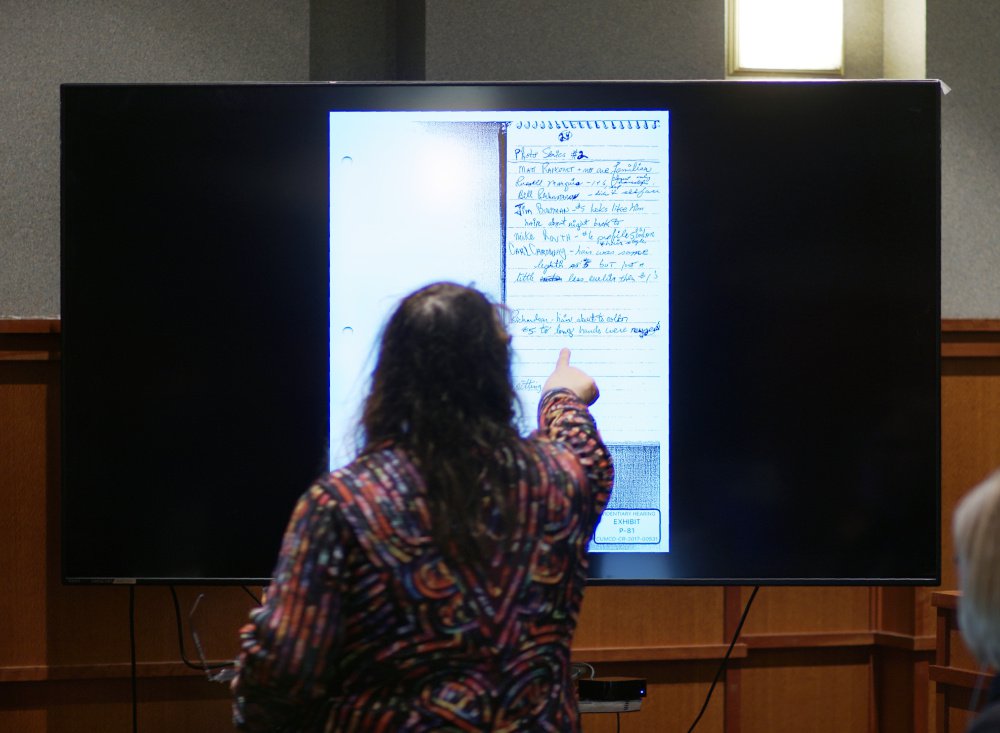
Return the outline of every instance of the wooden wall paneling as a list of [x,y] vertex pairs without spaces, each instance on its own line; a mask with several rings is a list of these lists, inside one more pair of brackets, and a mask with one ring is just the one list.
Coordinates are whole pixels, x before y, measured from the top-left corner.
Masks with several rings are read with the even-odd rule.
[[16,321],[5,328],[0,327],[0,488],[0,576],[5,580],[5,592],[0,595],[0,619],[4,620],[8,633],[0,635],[0,666],[43,663],[48,648],[47,631],[44,621],[46,610],[46,591],[51,563],[49,537],[57,530],[46,510],[48,493],[58,485],[58,327],[50,322]]
[[970,704],[970,697],[968,692],[963,690],[953,690],[948,693],[949,701],[947,711],[947,727],[943,729],[939,733],[964,733],[975,716],[967,710]]
[[[955,669],[932,669],[932,677],[937,683],[936,701],[937,705],[936,716],[937,724],[936,733],[963,733],[975,716],[972,709],[974,704],[978,708],[983,703],[984,686],[988,684],[988,680],[975,672]],[[978,685],[980,692],[975,693]]]
[[575,648],[583,662],[587,650],[614,647],[662,647],[673,646],[718,645],[724,643],[722,626],[723,594],[722,588],[700,587],[642,586],[595,586],[587,589],[575,638]]
[[[951,659],[951,647],[949,635],[949,622],[948,615],[939,607],[937,614],[936,636],[937,640],[934,663],[935,667],[948,667]],[[947,710],[948,706],[945,688],[941,685],[936,685],[935,693],[936,733],[948,733],[949,729]]]
[[741,675],[742,733],[799,733],[806,730],[815,733],[863,733],[869,730],[871,697],[870,680],[870,649],[866,647],[865,648],[783,649],[753,651],[744,662]]
[[763,588],[758,594],[743,631],[748,638],[771,635],[821,633],[870,631],[870,590],[865,587],[794,587],[772,586]]
[[983,669],[964,643],[959,630],[957,611],[961,595],[956,591],[941,591],[933,594],[932,602],[937,612],[937,633],[938,641],[934,663],[930,669],[930,675],[936,686],[935,692],[937,733],[962,733],[974,716],[973,710],[981,707],[985,701],[989,681],[995,673],[992,669]]
[[934,651],[934,633],[933,616],[929,609],[930,588],[898,587],[872,588],[872,628],[876,629],[876,647],[873,653],[874,716],[878,733],[923,733],[934,730],[933,688],[928,672]]
[[[761,588],[747,618],[742,637],[748,648],[748,656],[740,665],[740,726],[732,728],[741,732],[795,730],[815,730],[870,731],[873,724],[873,701],[871,655],[875,637],[871,626],[872,589],[860,587],[776,587]],[[829,710],[828,698],[839,699],[848,709],[838,708],[836,715]],[[742,589],[739,606],[740,612],[751,590]]]
[[957,617],[957,611],[959,600],[959,591],[941,591],[934,594],[932,601],[937,612],[939,640],[937,645],[934,663],[936,667],[950,668],[974,672],[979,669],[979,664],[972,653],[965,644],[958,626]]
[[[942,371],[941,392],[942,414],[941,477],[942,591],[953,591],[958,585],[951,528],[952,516],[956,505],[965,494],[1000,465],[1000,320],[945,320],[942,325]],[[937,683],[934,693],[934,733],[962,733],[973,716],[968,710],[974,680],[966,670],[976,670],[977,664],[962,641],[956,625],[948,619],[954,614],[955,594],[934,593],[933,604],[937,606],[936,625],[939,633],[938,656],[930,671],[931,679]],[[933,613],[932,603],[926,603],[926,611]]]
[[[748,617],[742,636],[749,650],[741,671],[741,733],[792,730],[798,725],[803,730],[871,731],[873,723],[874,698],[871,657],[875,638],[872,625],[873,590],[868,587],[765,587],[760,590]],[[829,698],[842,701],[834,711],[829,709]]]
[[4,578],[5,588],[0,597],[0,618],[18,632],[0,634],[0,659],[5,664],[31,664],[43,659],[47,645],[45,625],[37,621],[45,616],[45,593],[49,562],[46,543],[49,521],[45,503],[47,492],[53,481],[50,476],[54,463],[50,416],[51,392],[57,388],[58,370],[52,363],[33,363],[26,360],[2,360],[0,364],[0,514],[0,535],[3,539],[0,551],[0,578]]
[[945,593],[937,594],[935,601],[938,607],[937,612],[937,641],[934,665],[931,673],[936,685],[935,695],[936,711],[936,733],[947,733],[951,730],[949,710],[950,704],[950,698],[948,686],[937,679],[938,669],[950,668],[952,661],[952,622],[953,616],[951,612],[955,607],[955,591],[949,591],[945,599]]
[[942,379],[941,392],[942,414],[941,434],[942,527],[942,589],[953,589],[957,587],[951,536],[951,515],[956,504],[965,493],[1000,465],[1000,320],[947,320],[943,322],[942,345]]
[[932,729],[933,708],[931,704],[930,681],[928,673],[933,651],[925,651],[919,654],[901,649],[877,648],[873,655],[873,715],[876,725],[872,730],[881,733],[924,733]]
[[952,589],[957,587],[951,531],[952,513],[960,498],[1000,465],[1000,358],[962,358],[944,359],[942,368],[942,588]]
[[[887,633],[895,633],[903,635],[917,635],[918,629],[923,633],[924,627],[917,620],[919,606],[914,589],[909,587],[884,587],[872,589],[872,627]],[[933,635],[932,629],[929,635]]]
[[[724,675],[724,733],[740,733],[742,716],[742,665],[738,659],[729,658]],[[737,634],[742,635],[746,620],[753,607],[747,608],[750,598],[757,599],[752,591],[744,599],[741,587],[730,586],[725,588],[724,597],[724,637],[732,645],[734,637],[739,641]],[[741,619],[744,623],[742,628],[740,624]]]

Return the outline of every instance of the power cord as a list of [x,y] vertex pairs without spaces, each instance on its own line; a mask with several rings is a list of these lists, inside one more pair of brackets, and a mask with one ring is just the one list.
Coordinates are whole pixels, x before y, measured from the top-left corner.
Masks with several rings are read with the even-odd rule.
[[[199,594],[189,614],[189,625],[196,648],[199,654],[200,664],[195,664],[188,659],[185,650],[183,628],[180,615],[180,605],[175,586],[169,586],[174,607],[180,657],[183,663],[190,668],[205,672],[210,681],[227,681],[235,677],[235,662],[207,663],[194,623],[194,615],[204,594]],[[135,621],[135,585],[129,585],[129,610],[130,673],[131,691],[132,727],[133,733],[138,733],[137,659],[137,653]],[[249,590],[247,586],[240,586],[259,606],[262,601]],[[213,675],[212,670],[223,670]]]
[[241,585],[242,590],[254,600],[257,606],[262,605],[262,599],[257,597],[246,585]]
[[728,661],[742,630],[743,626],[755,597],[759,590],[760,586],[756,585],[748,599],[730,644],[723,659],[722,660],[707,694],[705,701],[700,711],[688,731],[688,733],[692,733],[704,714],[707,708],[714,690],[723,672],[726,668]]
[[571,664],[571,679],[575,681],[576,680],[583,676],[584,670],[589,670],[589,679],[594,679],[596,675],[596,670],[591,664],[584,662],[576,662]]
[[[188,615],[188,622],[189,630],[199,658],[199,663],[191,662],[187,657],[184,645],[184,636],[180,613],[180,606],[175,586],[169,586],[174,606],[180,657],[183,663],[190,668],[204,672],[209,680],[215,682],[228,682],[236,676],[236,665],[234,661],[215,663],[209,663],[200,640],[196,622],[196,615],[199,605],[205,596],[201,592],[197,597]],[[263,602],[247,586],[241,585],[242,590],[259,606]]]
[[[193,663],[187,657],[184,644],[184,636],[178,597],[175,586],[171,585],[170,590],[174,607],[180,657],[183,663],[190,668],[205,672],[209,679],[215,681],[210,671],[215,670],[231,668],[235,666],[235,662],[226,662],[210,664],[206,660],[196,633],[192,627],[193,636],[200,659],[200,664]],[[191,626],[194,614],[204,594],[199,594],[189,616],[189,626]]]

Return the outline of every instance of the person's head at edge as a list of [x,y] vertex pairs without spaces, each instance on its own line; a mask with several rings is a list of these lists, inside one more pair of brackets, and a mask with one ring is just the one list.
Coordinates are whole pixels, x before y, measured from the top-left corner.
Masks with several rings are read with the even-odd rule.
[[489,526],[490,506],[496,506],[508,527],[513,520],[506,508],[512,504],[504,494],[506,483],[493,456],[497,450],[513,449],[519,438],[514,422],[515,393],[512,385],[510,341],[496,306],[477,290],[450,283],[436,283],[422,288],[403,299],[385,326],[361,420],[363,435],[362,454],[375,452],[390,443],[407,451],[425,482],[434,538],[442,548],[483,560],[505,535],[504,526]]
[[981,663],[1000,669],[1000,471],[996,471],[964,497],[956,508],[953,519],[953,531],[959,575],[959,586],[962,594],[958,606],[959,627],[968,646]]

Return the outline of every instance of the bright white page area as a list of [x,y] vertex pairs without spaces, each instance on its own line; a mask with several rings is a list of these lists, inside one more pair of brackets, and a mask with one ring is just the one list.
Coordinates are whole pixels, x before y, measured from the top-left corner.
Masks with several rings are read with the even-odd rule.
[[514,352],[514,378],[523,410],[522,430],[532,429],[540,388],[563,346],[573,350],[572,362],[595,376],[603,395],[592,410],[616,460],[617,486],[590,548],[595,552],[668,550],[669,345],[668,150],[667,112],[660,111],[494,112],[334,112],[330,114],[331,235],[331,466],[344,464],[354,456],[357,419],[374,359],[374,349],[383,323],[401,297],[428,283],[445,280],[474,285],[508,308]]

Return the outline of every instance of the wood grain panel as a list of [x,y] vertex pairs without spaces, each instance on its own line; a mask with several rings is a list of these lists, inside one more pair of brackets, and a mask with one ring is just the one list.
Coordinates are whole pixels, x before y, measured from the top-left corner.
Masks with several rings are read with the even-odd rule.
[[951,529],[952,511],[962,496],[1000,465],[1000,359],[946,359],[942,366],[942,446],[941,450],[942,462],[942,589],[952,589],[957,587]]
[[688,587],[595,586],[587,589],[575,640],[576,646],[594,648],[614,646],[654,646],[723,643],[722,615],[723,593],[722,588]]
[[59,334],[61,331],[61,319],[30,319],[8,318],[0,318],[0,334],[29,334],[35,336],[44,336],[54,334]]
[[[759,591],[744,628],[744,633],[749,635],[758,634],[800,632],[870,631],[870,589],[862,587],[766,587]],[[744,603],[749,594],[749,589],[744,589],[742,596]]]
[[741,677],[742,713],[741,733],[863,733],[869,730],[873,691],[871,683],[869,649],[821,651],[763,651],[754,654],[743,664]]
[[[661,646],[611,647],[582,647],[574,643],[571,655],[572,661],[594,664],[609,662],[616,663],[657,661],[666,662],[691,661],[711,659],[722,660],[726,655],[729,645],[681,645]],[[735,659],[746,657],[748,653],[748,645],[744,643],[737,643],[730,654],[730,658]]]
[[12,622],[18,633],[0,633],[0,658],[3,664],[31,664],[44,662],[47,649],[46,610],[46,587],[51,567],[57,564],[56,558],[49,556],[48,533],[58,531],[46,509],[46,496],[57,487],[55,471],[57,445],[56,441],[58,370],[53,363],[31,363],[24,361],[0,361],[0,526],[0,578],[4,578],[6,588],[0,595],[0,618]]
[[965,730],[961,725],[955,729],[955,720],[964,721],[971,719],[973,709],[978,709],[985,701],[985,691],[995,672],[990,669],[983,669],[966,647],[958,629],[957,611],[960,600],[959,592],[943,591],[932,594],[932,601],[937,613],[937,634],[938,642],[935,657],[929,671],[929,676],[935,687],[937,733],[959,732]]
[[941,354],[947,359],[967,357],[976,358],[1000,357],[1000,320],[967,319],[969,320],[942,320]]
[[970,710],[972,703],[972,691],[963,687],[949,687],[943,695],[943,703],[937,718],[939,727],[936,733],[964,733],[975,716]]
[[60,320],[24,319],[8,319],[0,318],[0,361],[45,361],[58,360],[60,356],[60,342],[58,336],[61,330]]
[[930,698],[931,692],[928,671],[934,653],[931,649],[918,656],[900,650],[881,650],[873,659],[873,712],[875,728],[879,733],[910,733],[930,730],[932,712]]
[[[914,601],[914,591],[910,588],[881,588],[873,590],[872,605],[872,626],[888,632],[914,635],[918,630],[925,631],[922,625],[917,622],[917,611]],[[934,633],[932,628],[927,635]]]

